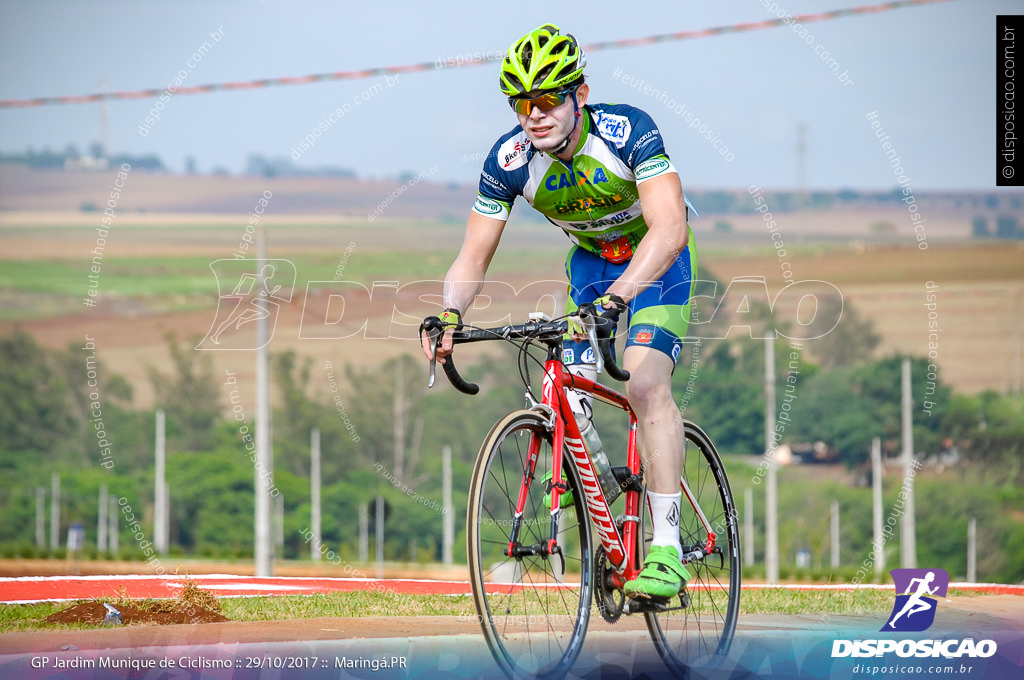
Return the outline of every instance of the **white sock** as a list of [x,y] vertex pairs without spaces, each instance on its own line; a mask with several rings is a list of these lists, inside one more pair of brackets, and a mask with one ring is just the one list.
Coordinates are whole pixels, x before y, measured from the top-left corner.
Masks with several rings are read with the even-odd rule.
[[681,492],[673,494],[661,494],[648,491],[647,496],[653,524],[653,535],[652,546],[671,546],[675,548],[678,554],[682,556],[679,531]]

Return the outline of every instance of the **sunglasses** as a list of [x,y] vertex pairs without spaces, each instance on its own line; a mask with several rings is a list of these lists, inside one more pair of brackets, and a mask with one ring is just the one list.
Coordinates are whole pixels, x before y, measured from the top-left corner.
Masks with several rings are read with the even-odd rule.
[[546,112],[563,104],[569,96],[575,92],[575,88],[556,92],[549,92],[533,98],[524,98],[508,97],[509,105],[514,109],[517,114],[525,115],[529,116],[534,107],[538,108],[542,111]]

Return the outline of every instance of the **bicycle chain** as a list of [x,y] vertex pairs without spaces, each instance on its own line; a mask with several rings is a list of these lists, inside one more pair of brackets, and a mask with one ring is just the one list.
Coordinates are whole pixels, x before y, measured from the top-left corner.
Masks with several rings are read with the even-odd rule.
[[611,572],[604,547],[600,545],[595,554],[595,561],[597,585],[598,609],[603,619],[610,623],[615,623],[622,615],[625,603],[625,594],[617,588],[609,588],[608,583]]

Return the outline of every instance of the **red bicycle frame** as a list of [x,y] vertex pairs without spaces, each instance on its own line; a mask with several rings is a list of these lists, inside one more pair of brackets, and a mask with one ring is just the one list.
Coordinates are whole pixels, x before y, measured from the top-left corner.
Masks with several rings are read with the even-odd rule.
[[[572,456],[580,476],[586,505],[608,559],[614,568],[611,578],[615,586],[621,588],[626,581],[635,578],[641,566],[629,556],[637,555],[640,493],[634,490],[626,490],[623,530],[620,534],[566,395],[566,389],[573,389],[590,394],[607,404],[620,408],[629,415],[627,465],[634,476],[640,473],[640,462],[636,442],[638,420],[626,397],[620,393],[594,381],[570,373],[562,362],[550,355],[546,361],[542,392],[542,404],[554,414],[551,504],[551,532],[544,550],[548,555],[558,553],[557,534],[561,511],[559,498],[567,489],[564,483],[553,483],[562,479],[562,457],[556,453],[565,450]],[[513,555],[518,534],[518,523],[523,515],[528,494],[528,485],[533,481],[542,438],[534,434],[529,444],[527,464],[516,506],[515,522],[506,554]],[[716,535],[685,479],[680,478],[680,487],[708,535],[705,545],[682,556],[684,563],[711,554],[716,544]]]
[[[605,403],[618,407],[629,414],[629,427],[627,464],[634,475],[639,473],[640,463],[636,445],[637,418],[624,395],[594,381],[571,374],[559,359],[549,357],[546,362],[542,393],[542,404],[550,408],[554,414],[553,449],[552,480],[562,480],[562,457],[556,453],[565,450],[572,455],[582,482],[584,499],[608,559],[616,570],[613,577],[619,587],[637,574],[638,566],[628,556],[636,554],[638,531],[640,494],[634,490],[625,492],[625,520],[622,536],[617,530],[612,513],[566,396],[565,388],[574,389],[591,394]],[[529,482],[533,480],[542,437],[534,435],[529,446],[527,464],[516,508],[516,520],[522,516],[526,502]],[[553,483],[551,491],[552,531],[545,550],[549,555],[557,552],[557,527],[561,512],[559,498],[565,490],[563,484]],[[518,531],[513,530],[508,554],[512,554]]]

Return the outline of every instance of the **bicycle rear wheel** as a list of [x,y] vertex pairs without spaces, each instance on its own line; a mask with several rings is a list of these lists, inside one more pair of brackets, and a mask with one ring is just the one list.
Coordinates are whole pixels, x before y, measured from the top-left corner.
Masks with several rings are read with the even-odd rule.
[[[670,600],[667,612],[645,612],[646,622],[657,650],[668,668],[679,677],[703,677],[701,667],[713,672],[716,657],[727,653],[732,641],[739,611],[741,571],[738,515],[723,464],[710,438],[694,423],[684,422],[688,453],[682,475],[716,536],[716,548],[713,554],[686,564],[692,578],[681,595]],[[680,521],[680,540],[685,553],[707,543],[708,534],[696,511],[689,507],[684,490]],[[639,548],[642,557],[646,555],[653,535],[649,506],[643,502]]]
[[517,504],[531,448],[538,454],[534,478],[528,481],[528,494],[519,525],[517,547],[546,545],[550,534],[550,512],[543,502],[545,491],[540,480],[553,461],[551,435],[546,428],[547,420],[535,412],[523,410],[511,413],[496,424],[486,438],[477,459],[471,484],[467,523],[468,554],[473,595],[487,643],[499,666],[510,676],[550,677],[564,676],[578,656],[588,626],[592,593],[592,553],[590,527],[577,471],[564,455],[561,469],[573,496],[572,504],[561,509],[558,542],[563,551],[564,562],[556,555],[528,555],[517,558],[506,555],[511,539]]

